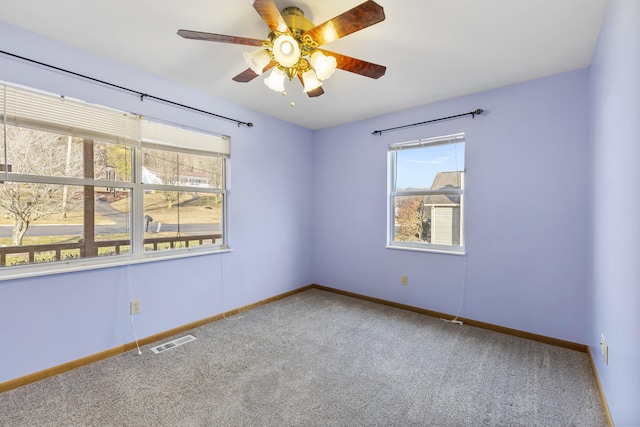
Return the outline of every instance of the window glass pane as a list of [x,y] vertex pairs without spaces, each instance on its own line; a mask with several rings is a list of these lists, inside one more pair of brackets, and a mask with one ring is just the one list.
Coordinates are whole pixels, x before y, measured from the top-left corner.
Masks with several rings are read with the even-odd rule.
[[461,251],[464,245],[464,216],[463,202],[465,182],[464,134],[458,134],[455,139],[449,137],[435,138],[414,142],[394,144],[390,148],[390,182],[393,219],[390,223],[390,245],[397,243],[399,247],[410,247],[427,249]]
[[15,173],[53,177],[68,177],[81,178],[83,174],[83,148],[82,139],[65,136],[59,134],[12,126],[7,126],[7,162],[11,171]]
[[[97,141],[85,140],[94,147],[88,149],[84,139],[26,128],[7,126],[7,162],[10,166],[10,171],[15,173],[51,177],[90,178],[124,182],[131,182],[132,172],[132,149],[128,146],[112,144]],[[84,158],[85,152],[89,159],[93,156],[93,176],[87,176],[89,171],[84,169]],[[1,159],[4,163],[4,146]]]
[[54,184],[5,182],[0,185],[0,206],[2,213],[0,220],[0,266],[7,266],[32,263],[41,263],[99,256],[130,252],[130,222],[129,209],[125,212],[113,206],[113,202],[117,197],[126,204],[130,198],[127,190],[116,190],[117,196],[106,196],[91,186],[73,186]]
[[145,251],[156,251],[222,243],[222,226],[223,196],[219,194],[196,192],[146,191],[144,197],[145,238],[144,243]]
[[94,175],[95,179],[122,182],[132,182],[133,170],[133,150],[131,146],[107,143],[99,141],[94,141]]
[[453,144],[434,145],[396,151],[396,182],[396,190],[423,189],[461,188],[462,184],[460,171],[464,171],[464,143],[457,143]]
[[422,196],[394,196],[394,242],[413,242],[444,246],[462,246],[462,229],[461,200],[462,196],[458,195],[431,194]]
[[183,153],[145,148],[143,152],[143,170],[142,183],[149,184],[174,185],[223,189],[223,168],[224,160],[220,157]]
[[431,213],[425,209],[422,203],[423,196],[398,196],[394,198],[394,241],[405,242],[429,242],[428,229],[428,219],[426,215]]
[[131,212],[131,190],[127,189],[110,188],[106,191],[101,187],[96,187],[95,192],[95,239],[99,256],[130,253],[133,251],[130,244],[132,223]]

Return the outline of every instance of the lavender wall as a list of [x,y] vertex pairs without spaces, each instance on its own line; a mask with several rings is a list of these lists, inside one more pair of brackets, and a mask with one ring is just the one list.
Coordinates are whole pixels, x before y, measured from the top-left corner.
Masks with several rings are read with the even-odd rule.
[[0,55],[0,79],[112,107],[230,135],[232,156],[229,174],[229,242],[234,252],[229,253],[16,280],[0,281],[0,341],[13,350],[0,353],[0,383],[133,341],[128,304],[131,297],[142,300],[142,313],[135,318],[138,337],[143,337],[258,301],[311,283],[310,270],[311,263],[308,232],[311,213],[311,131],[261,115],[233,104],[122,66],[0,23],[0,49],[199,108],[254,123],[251,129],[199,114],[149,101],[140,102],[138,97],[92,84]]
[[[636,0],[611,0],[608,12],[590,70],[590,116],[592,176],[591,260],[590,296],[592,324],[588,340],[616,426],[640,426],[640,302],[640,225],[638,213],[640,209],[640,193],[637,186],[640,181],[640,70],[640,3]],[[609,364],[605,365],[600,353],[599,340],[603,333],[609,345]]]
[[[382,299],[452,314],[457,314],[465,276],[462,316],[490,323],[580,343],[587,343],[587,233],[588,160],[587,151],[587,70],[580,70],[546,78],[321,131],[314,133],[314,275],[316,283]],[[466,131],[466,256],[414,252],[385,249],[387,212],[386,149],[392,143],[449,134]],[[376,136],[372,131],[471,111],[481,107],[488,112],[480,117],[440,122]],[[400,286],[401,275],[409,275],[409,286]]]
[[[143,312],[134,318],[140,338],[278,294],[312,282],[419,307],[456,314],[463,294],[461,316],[590,345],[616,425],[640,425],[640,374],[640,270],[637,259],[640,252],[639,193],[627,185],[639,182],[640,86],[640,6],[636,0],[612,0],[591,69],[567,73],[313,133],[210,96],[135,71],[0,23],[0,48],[166,98],[257,124],[251,129],[147,101],[0,56],[0,79],[231,135],[229,235],[232,253],[0,282],[0,339],[14,350],[0,353],[0,383],[15,378],[126,343],[133,339],[127,308],[130,298],[141,298]],[[467,133],[466,257],[385,249],[386,221],[386,147],[391,143],[460,132]],[[376,136],[371,131],[469,111],[481,107],[488,112],[481,117],[448,121]],[[599,333],[604,333],[610,345],[610,363],[606,367],[599,356]],[[409,275],[409,286],[400,286],[400,275]]]

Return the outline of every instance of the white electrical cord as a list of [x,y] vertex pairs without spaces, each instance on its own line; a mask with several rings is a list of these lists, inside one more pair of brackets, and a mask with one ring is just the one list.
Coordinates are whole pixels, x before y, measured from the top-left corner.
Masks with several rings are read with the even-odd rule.
[[137,349],[137,355],[141,355],[143,354],[140,348],[136,332],[135,325],[133,318],[133,315],[130,315],[131,321],[131,326]]
[[[136,345],[137,351],[137,355],[142,355],[142,352],[140,348],[135,327],[134,316],[131,312],[131,306],[129,304],[130,322],[131,328]],[[127,276],[128,286],[130,298],[129,297],[130,304],[133,299],[133,295],[131,275],[131,266],[127,266]]]
[[219,283],[221,291],[220,290],[221,308],[221,313],[223,318],[226,319],[225,313],[224,310],[224,266],[226,253],[221,253],[220,256],[220,274]]
[[463,273],[461,291],[460,299],[458,308],[457,313],[453,319],[449,320],[442,318],[440,319],[449,323],[453,323],[459,325],[463,325],[463,322],[458,319],[461,314],[464,297],[464,293],[466,284],[466,276],[467,264],[466,255],[464,255],[463,264]]
[[244,317],[236,315],[231,317],[226,317],[224,298],[225,278],[225,267],[227,253],[220,253],[221,259],[220,274],[221,304],[221,314],[223,319],[228,320],[238,320]]

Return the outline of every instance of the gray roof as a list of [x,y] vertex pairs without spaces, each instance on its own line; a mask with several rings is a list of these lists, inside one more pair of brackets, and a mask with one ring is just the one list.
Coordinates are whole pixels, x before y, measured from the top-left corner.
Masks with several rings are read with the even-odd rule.
[[[448,188],[455,189],[461,188],[463,176],[462,177],[463,172],[459,171],[454,171],[450,172],[440,172],[435,175],[431,190],[439,190]],[[424,197],[423,202],[426,205],[458,205],[460,202],[460,195],[454,194],[448,195],[429,195]]]
[[453,171],[451,172],[438,172],[435,177],[432,185],[431,190],[439,190],[447,187],[456,188],[460,188],[462,181],[462,171]]

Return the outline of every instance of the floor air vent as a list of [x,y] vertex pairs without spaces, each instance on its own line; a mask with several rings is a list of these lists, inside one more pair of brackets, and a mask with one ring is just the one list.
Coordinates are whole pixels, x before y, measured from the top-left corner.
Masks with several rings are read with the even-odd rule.
[[173,340],[163,344],[150,348],[154,353],[158,354],[167,350],[174,348],[192,341],[197,338],[192,335],[186,335],[186,336],[179,338]]

